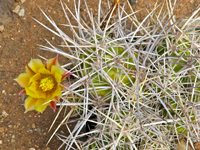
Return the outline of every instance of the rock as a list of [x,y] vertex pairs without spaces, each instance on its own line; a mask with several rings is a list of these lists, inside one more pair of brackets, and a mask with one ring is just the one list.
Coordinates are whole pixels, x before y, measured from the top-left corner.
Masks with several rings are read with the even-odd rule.
[[21,9],[18,14],[20,16],[24,16],[25,12],[25,10],[23,9]]
[[37,150],[34,148],[29,148],[29,150]]
[[18,4],[13,11],[14,13],[18,14],[20,10],[20,6]]
[[17,125],[14,125],[13,128],[16,129],[17,127]]
[[30,128],[29,133],[32,133],[34,131],[31,129]]
[[193,4],[194,2],[194,0],[190,0],[190,3]]
[[5,92],[5,90],[2,90],[2,94],[6,93]]
[[21,0],[22,5],[26,0]]
[[40,133],[41,131],[41,129],[39,128],[37,128],[37,132]]
[[0,145],[3,143],[1,139],[0,141]]
[[15,139],[11,139],[11,143],[14,143],[15,141]]
[[33,129],[37,126],[33,123],[32,126]]
[[4,30],[4,25],[0,25],[0,32],[3,32]]
[[8,115],[8,114],[4,109],[2,112],[2,117],[6,118]]

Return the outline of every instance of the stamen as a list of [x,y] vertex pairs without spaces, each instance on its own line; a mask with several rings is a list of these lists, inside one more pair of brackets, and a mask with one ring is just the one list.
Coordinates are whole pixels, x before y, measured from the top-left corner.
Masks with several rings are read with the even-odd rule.
[[51,75],[45,75],[40,81],[40,85],[39,86],[44,92],[49,91],[53,89],[55,85],[55,80],[53,76]]

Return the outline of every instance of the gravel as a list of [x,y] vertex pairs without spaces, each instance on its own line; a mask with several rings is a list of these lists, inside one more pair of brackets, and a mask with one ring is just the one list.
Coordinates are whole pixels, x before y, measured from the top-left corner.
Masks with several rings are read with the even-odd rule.
[[13,12],[17,14],[18,14],[20,10],[20,6],[18,5],[14,8]]
[[23,16],[25,15],[25,10],[23,8],[19,11],[18,15],[22,17]]
[[0,25],[0,32],[3,32],[4,30],[4,25]]
[[2,117],[6,118],[9,114],[4,110],[2,112]]
[[33,122],[32,127],[33,129],[37,127],[36,126]]

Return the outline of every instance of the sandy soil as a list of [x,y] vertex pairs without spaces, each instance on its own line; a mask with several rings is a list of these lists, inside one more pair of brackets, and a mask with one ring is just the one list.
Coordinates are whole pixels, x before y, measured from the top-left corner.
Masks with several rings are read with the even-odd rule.
[[[52,134],[52,132],[62,119],[62,116],[58,119],[53,129],[48,134],[48,129],[50,126],[56,115],[50,107],[42,114],[39,114],[33,111],[24,114],[24,108],[22,104],[24,103],[24,98],[17,95],[22,90],[13,79],[17,77],[21,73],[25,71],[25,60],[29,61],[32,58],[38,58],[38,55],[48,58],[56,57],[56,55],[52,53],[39,50],[38,44],[47,45],[44,38],[48,39],[50,41],[55,45],[61,44],[61,40],[34,21],[32,18],[35,18],[48,26],[49,24],[39,9],[40,8],[58,23],[65,23],[66,21],[64,17],[59,0],[33,0],[29,1],[21,0],[0,0],[0,28],[2,31],[0,35],[0,87],[0,149],[5,150],[20,150],[24,149],[27,150],[31,148],[38,150],[54,150],[58,148],[61,143],[54,137],[48,146],[45,145]],[[179,18],[194,10],[200,4],[200,0],[178,0],[175,12],[176,17]],[[134,10],[137,10],[146,8],[152,9],[155,2],[155,0],[138,0],[138,2],[132,6]],[[20,11],[24,9],[24,16],[20,16],[17,14],[11,12],[18,6],[20,6]],[[89,7],[94,8],[98,2],[98,0],[88,0]],[[62,0],[71,8],[73,7],[73,0]],[[62,65],[67,62],[67,59],[60,57],[59,61]],[[142,18],[145,16],[142,11],[138,13],[138,17]],[[65,132],[62,128],[59,132]],[[4,27],[4,30],[1,28]]]

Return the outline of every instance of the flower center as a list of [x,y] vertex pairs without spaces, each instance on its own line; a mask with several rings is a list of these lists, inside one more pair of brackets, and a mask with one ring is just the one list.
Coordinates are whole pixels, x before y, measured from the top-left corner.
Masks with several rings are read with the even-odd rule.
[[40,81],[40,85],[39,86],[44,92],[49,91],[53,89],[55,85],[55,81],[53,76],[51,75],[45,75]]

